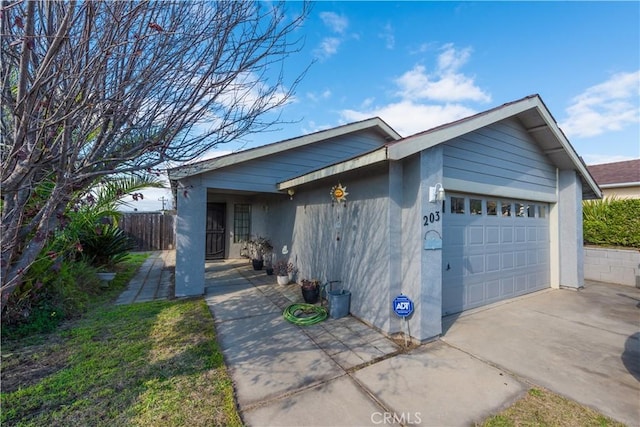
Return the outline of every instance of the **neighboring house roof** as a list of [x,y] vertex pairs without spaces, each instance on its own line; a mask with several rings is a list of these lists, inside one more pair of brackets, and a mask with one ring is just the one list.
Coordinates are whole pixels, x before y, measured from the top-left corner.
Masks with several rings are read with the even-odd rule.
[[219,157],[185,165],[168,170],[170,180],[176,180],[204,173],[224,167],[293,149],[324,140],[366,130],[374,130],[378,132],[388,141],[402,139],[400,135],[380,118],[375,117],[369,119],[332,128],[270,144]]
[[588,166],[588,169],[600,187],[605,188],[610,188],[634,186],[640,186],[640,159],[593,165]]
[[314,171],[278,184],[278,189],[283,190],[309,182],[386,160],[399,160],[452,139],[483,127],[511,117],[517,116],[528,132],[532,133],[542,150],[557,167],[563,169],[575,169],[580,175],[583,186],[583,199],[602,198],[601,191],[596,182],[590,174],[586,166],[577,154],[545,105],[539,95],[532,95],[457,121],[436,127],[402,139],[390,142],[381,148],[349,160]]

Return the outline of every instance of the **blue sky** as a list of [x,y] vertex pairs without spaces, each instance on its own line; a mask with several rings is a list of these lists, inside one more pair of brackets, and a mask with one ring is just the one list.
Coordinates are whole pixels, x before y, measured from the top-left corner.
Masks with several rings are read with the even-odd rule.
[[[246,137],[243,141],[218,147],[217,154],[225,154],[375,116],[379,116],[404,137],[536,93],[540,95],[580,156],[590,165],[640,157],[640,2],[315,2],[311,15],[298,32],[306,39],[303,51],[289,58],[287,70],[291,77],[313,61],[311,68],[298,88],[292,102],[281,111],[283,119],[294,123],[280,125],[278,130]],[[144,204],[139,210],[160,209]],[[161,197],[151,192],[149,202]],[[293,10],[299,5],[288,3]]]

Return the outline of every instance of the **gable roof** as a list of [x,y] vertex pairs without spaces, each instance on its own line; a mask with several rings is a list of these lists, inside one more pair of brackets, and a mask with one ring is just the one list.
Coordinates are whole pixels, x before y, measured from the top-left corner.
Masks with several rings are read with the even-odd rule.
[[523,98],[466,118],[433,128],[405,138],[387,143],[384,147],[362,155],[357,158],[331,165],[304,175],[278,184],[278,189],[283,190],[315,180],[385,160],[399,160],[457,137],[508,118],[517,117],[529,133],[533,135],[543,152],[555,166],[561,169],[574,169],[580,174],[583,190],[583,199],[602,198],[601,191],[582,160],[575,151],[538,94]]
[[640,159],[593,165],[588,166],[589,171],[595,179],[599,186],[603,188],[611,188],[615,187],[640,185]]
[[176,180],[208,172],[213,170],[270,155],[275,154],[324,140],[366,130],[374,130],[381,134],[386,141],[402,139],[400,135],[379,117],[368,119],[336,127],[262,146],[215,158],[176,167],[168,170],[169,180]]

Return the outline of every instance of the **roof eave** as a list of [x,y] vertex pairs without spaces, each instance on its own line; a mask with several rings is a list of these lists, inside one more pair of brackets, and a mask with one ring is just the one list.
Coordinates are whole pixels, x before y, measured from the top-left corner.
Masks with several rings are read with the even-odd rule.
[[381,148],[348,160],[331,165],[279,183],[277,185],[277,189],[281,191],[285,190],[315,181],[347,172],[363,167],[371,165],[388,160],[387,153],[387,147],[381,147]]
[[[602,198],[602,192],[582,161],[579,157],[539,96],[535,95],[519,100],[457,122],[435,128],[435,129],[418,134],[389,145],[389,160],[399,160],[419,152],[481,128],[508,118],[513,117],[534,109],[540,116],[545,124],[549,128],[560,145],[562,150],[568,156],[576,170],[580,173],[583,183],[587,184],[592,194],[583,191],[583,198]],[[534,131],[539,129],[530,129]]]
[[377,128],[385,135],[387,140],[398,140],[402,138],[399,134],[386,123],[378,117],[374,117],[369,119],[341,126],[270,144],[216,158],[203,161],[174,168],[168,170],[168,175],[171,180],[176,180],[208,172],[213,170],[270,155],[297,148],[323,140],[337,137],[369,129]]

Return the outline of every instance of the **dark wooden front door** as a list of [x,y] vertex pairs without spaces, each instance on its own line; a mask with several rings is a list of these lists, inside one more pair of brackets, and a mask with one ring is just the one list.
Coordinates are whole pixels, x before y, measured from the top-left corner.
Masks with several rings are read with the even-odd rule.
[[225,219],[226,205],[223,203],[207,203],[207,210],[206,233],[206,259],[224,259],[225,255]]

